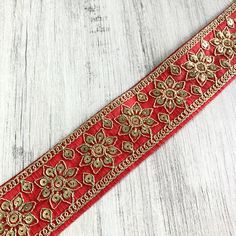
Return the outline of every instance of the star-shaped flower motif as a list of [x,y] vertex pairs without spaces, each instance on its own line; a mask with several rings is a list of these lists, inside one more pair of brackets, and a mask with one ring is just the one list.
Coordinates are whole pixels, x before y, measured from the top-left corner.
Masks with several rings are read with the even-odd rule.
[[151,127],[157,125],[157,121],[156,121],[152,118],[151,117],[153,110],[152,108],[145,108],[143,109],[137,101],[132,107],[130,107],[123,105],[122,108],[122,114],[115,119],[117,123],[119,123],[121,126],[119,131],[119,135],[129,135],[130,139],[134,142],[135,142],[142,136],[150,138],[152,136],[152,132]]
[[104,129],[100,129],[95,135],[93,135],[85,133],[83,137],[84,139],[84,144],[83,144],[75,149],[78,151],[81,155],[82,153],[82,158],[80,164],[81,168],[83,166],[90,166],[94,174],[96,174],[104,167],[113,168],[114,166],[114,158],[122,153],[115,145],[117,141],[118,138],[114,136],[109,136],[107,137],[104,131]]
[[67,168],[67,167],[64,161],[60,161],[55,167],[48,166],[44,166],[43,169],[43,177],[34,181],[42,189],[39,195],[38,196],[38,200],[40,201],[49,199],[50,206],[54,209],[58,207],[58,206],[62,201],[67,203],[69,204],[73,203],[74,199],[74,191],[83,186],[82,185],[75,177],[76,176],[78,172],[78,168]]
[[190,94],[184,89],[185,87],[185,82],[183,81],[177,82],[171,77],[173,76],[168,76],[166,80],[165,81],[157,80],[153,83],[155,83],[155,89],[151,90],[149,95],[155,98],[154,107],[164,107],[168,113],[172,113],[175,109],[176,107],[183,108],[186,106],[186,98],[190,96]]
[[215,55],[223,55],[230,59],[235,55],[236,51],[236,35],[231,33],[228,27],[225,27],[223,31],[216,30],[215,33],[215,38],[211,39],[210,42],[214,47],[215,45]]
[[204,51],[201,49],[195,54],[191,52],[188,55],[188,61],[184,64],[182,66],[187,72],[186,80],[196,80],[200,86],[202,86],[209,80],[214,82],[216,78],[215,72],[216,73],[220,68],[220,67],[214,64],[214,57],[205,55]]
[[0,235],[3,236],[29,236],[30,234],[30,227],[38,223],[38,219],[31,213],[35,207],[36,203],[34,202],[25,202],[25,201],[21,193],[18,193],[12,200],[0,199]]

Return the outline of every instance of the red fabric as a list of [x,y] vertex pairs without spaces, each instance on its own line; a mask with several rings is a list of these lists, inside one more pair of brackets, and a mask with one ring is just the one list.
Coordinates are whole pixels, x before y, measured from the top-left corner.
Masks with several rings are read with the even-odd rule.
[[[134,168],[138,165],[191,119],[213,99],[224,88],[235,78],[236,50],[236,42],[234,38],[236,27],[233,20],[236,16],[235,10],[236,4],[232,4],[225,12],[208,25],[209,32],[203,37],[205,41],[201,43],[197,38],[206,28],[181,47],[143,79],[128,91],[133,96],[120,104],[109,112],[107,107],[102,110],[104,118],[109,123],[105,126],[101,120],[92,125],[93,119],[87,121],[71,135],[76,138],[66,145],[64,140],[16,176],[0,187],[0,235],[5,235],[4,233],[13,231],[19,236],[19,230],[25,230],[25,235],[57,235],[77,218]],[[112,170],[116,171],[120,163],[130,156],[136,156],[141,145],[145,149],[144,143],[156,143],[119,174],[100,191],[98,187],[103,177],[111,174]],[[72,205],[79,206],[76,202],[90,190],[99,192],[82,207],[69,216],[65,215],[66,220],[59,224],[56,219]],[[184,112],[188,111],[188,115],[177,125],[173,125],[174,119]],[[205,96],[205,100],[201,105],[192,110],[188,108],[198,99]],[[43,209],[51,210],[52,216],[49,223],[41,214]],[[93,186],[87,184],[83,177],[90,173],[94,179]],[[123,147],[126,141],[132,144],[134,152],[129,152]],[[173,73],[168,62],[171,58],[173,66],[177,66],[177,72]],[[159,118],[161,114],[166,114],[170,122],[165,122]],[[193,87],[201,89],[202,95],[193,92]],[[68,157],[62,149],[61,143],[69,151]],[[155,137],[156,133],[165,134],[156,141]],[[54,153],[53,157],[47,161],[43,161],[45,157]],[[24,183],[29,183],[29,190],[23,190]],[[31,203],[28,209],[24,211],[24,203]],[[191,43],[189,50],[187,47],[192,40],[197,40],[195,45]],[[63,200],[58,202],[53,202],[54,197]],[[165,130],[172,125],[173,127],[169,133]],[[137,86],[141,88],[138,96],[136,92]],[[27,221],[26,215],[30,212],[31,218]],[[132,131],[137,132],[141,137],[133,135]],[[92,118],[99,118],[100,111]],[[15,218],[11,216],[10,211],[15,212]],[[162,68],[164,69],[160,74],[155,73]],[[226,78],[224,82],[220,82],[223,75]],[[223,84],[216,89],[217,82]],[[120,131],[124,127],[130,131]],[[35,166],[39,162],[43,164],[39,167]],[[227,67],[222,61],[230,63]],[[142,110],[135,113],[136,108]],[[92,136],[86,141],[88,134]],[[112,140],[107,137],[117,137]],[[94,165],[97,159],[98,166]],[[152,110],[150,114],[144,113]],[[138,97],[144,94],[144,98]],[[66,198],[70,193],[74,198],[70,196]],[[100,141],[99,135],[103,136]],[[17,196],[20,201],[16,202]],[[217,51],[219,44],[221,48]],[[179,56],[180,51],[184,52]],[[204,46],[204,42],[209,42]],[[109,122],[113,123],[111,127]],[[80,146],[84,144],[88,146]]]

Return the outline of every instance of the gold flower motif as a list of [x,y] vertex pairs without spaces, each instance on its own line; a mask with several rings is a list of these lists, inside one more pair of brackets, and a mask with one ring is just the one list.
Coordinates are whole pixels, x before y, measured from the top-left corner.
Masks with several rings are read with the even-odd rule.
[[115,145],[117,141],[117,137],[113,136],[106,137],[106,135],[104,131],[104,129],[100,129],[94,136],[90,134],[85,133],[83,137],[85,143],[75,149],[81,154],[82,154],[82,158],[80,164],[81,168],[83,166],[90,166],[94,174],[97,174],[102,168],[103,167],[113,168],[114,166],[114,158],[122,153]]
[[18,193],[12,200],[0,199],[0,235],[3,236],[29,236],[30,234],[30,227],[38,223],[38,219],[31,213],[35,207],[36,203],[34,202],[25,202],[23,197],[21,193]]
[[49,199],[50,206],[54,209],[59,205],[62,201],[67,203],[70,204],[74,201],[74,191],[83,186],[82,185],[78,180],[74,179],[78,172],[78,168],[67,168],[67,167],[64,161],[60,161],[55,167],[48,166],[44,166],[43,169],[43,177],[34,181],[42,189],[39,195],[38,196],[38,200],[40,201]]
[[215,72],[216,73],[220,68],[220,67],[214,64],[214,57],[205,55],[204,51],[201,49],[195,54],[191,52],[188,55],[188,61],[184,64],[182,66],[187,72],[186,80],[191,80],[195,79],[198,83],[201,87],[202,86],[209,80],[214,82],[216,78]]
[[164,107],[168,113],[172,113],[176,107],[182,108],[186,106],[186,98],[190,96],[190,95],[185,89],[184,91],[185,86],[185,82],[183,81],[177,82],[171,77],[173,76],[168,76],[166,80],[164,81],[157,80],[153,83],[155,83],[155,89],[151,90],[149,95],[155,98],[154,107]]
[[218,29],[215,33],[215,38],[211,39],[210,42],[214,47],[215,45],[215,55],[223,55],[230,59],[235,55],[236,51],[236,39],[235,34],[231,34],[228,27],[225,27],[223,31],[218,31]]
[[137,101],[132,107],[122,106],[122,114],[116,118],[115,119],[121,126],[119,131],[119,135],[129,135],[130,139],[134,142],[135,142],[142,136],[150,138],[152,135],[151,127],[152,127],[158,124],[157,123],[154,119],[150,117],[154,109],[150,108],[145,108],[143,109]]

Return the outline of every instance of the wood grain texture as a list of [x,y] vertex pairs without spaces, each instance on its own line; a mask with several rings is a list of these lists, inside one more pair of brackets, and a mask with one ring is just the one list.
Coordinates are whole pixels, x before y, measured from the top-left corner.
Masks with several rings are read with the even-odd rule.
[[[0,163],[0,184],[4,182],[16,174],[107,103],[134,84],[173,51],[230,4],[231,0],[119,0],[44,0],[1,0],[0,5],[0,147],[1,152]],[[179,236],[236,236],[236,230],[236,80],[225,91],[181,131],[170,140],[74,223],[61,234],[61,236]]]

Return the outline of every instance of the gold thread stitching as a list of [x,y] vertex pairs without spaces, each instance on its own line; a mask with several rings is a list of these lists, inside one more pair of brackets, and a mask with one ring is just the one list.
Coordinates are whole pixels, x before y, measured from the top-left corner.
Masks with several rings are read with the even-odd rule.
[[123,103],[138,93],[142,89],[149,85],[153,80],[167,69],[170,63],[173,63],[177,60],[194,46],[204,37],[213,30],[221,23],[230,15],[234,12],[236,7],[236,3],[233,3],[213,21],[203,29],[184,45],[180,48],[172,55],[170,57],[163,61],[161,65],[157,67],[154,71],[144,78],[134,87],[127,91],[110,103],[103,109],[90,118],[90,119],[58,143],[52,148],[33,163],[27,167],[24,171],[17,175],[11,180],[2,185],[0,189],[0,197],[4,196],[5,194],[19,184],[22,179],[25,179],[40,168],[55,156],[59,152],[65,147],[82,135],[89,127],[95,124],[101,120],[102,115],[106,114],[112,111],[117,107],[118,103]]
[[56,165],[55,167],[47,166],[45,165],[43,168],[43,176],[38,179],[34,181],[37,186],[42,189],[37,198],[38,202],[39,201],[49,200],[49,203],[52,208],[53,209],[57,208],[61,202],[65,202],[71,205],[74,201],[74,191],[82,187],[82,185],[75,177],[77,174],[79,169],[77,167],[71,168],[67,168],[66,163],[63,161],[59,161]]
[[152,127],[156,126],[158,124],[151,116],[153,112],[153,108],[142,108],[140,104],[138,102],[134,102],[136,103],[131,106],[133,107],[129,107],[124,105],[121,108],[121,113],[117,118],[116,116],[115,120],[120,126],[119,130],[118,135],[128,135],[132,141],[132,142],[136,142],[141,136],[148,137],[152,137]]
[[[181,114],[168,124],[160,131],[155,135],[154,135],[153,139],[148,141],[143,145],[143,149],[139,148],[140,152],[138,154],[137,152],[129,156],[105,176],[100,180],[96,183],[94,187],[86,192],[83,196],[76,200],[75,204],[73,206],[73,211],[70,207],[70,216],[66,209],[56,220],[55,220],[57,224],[50,224],[44,228],[48,234],[49,233],[52,232],[67,220],[75,213],[81,209],[84,206],[102,190],[125,170],[141,157],[154,146],[164,138],[172,131],[179,126],[179,124],[183,122],[193,113],[213,96],[231,79],[233,75],[236,75],[236,65],[232,67],[231,66],[230,70],[217,80],[214,85],[207,90],[203,95],[196,100],[188,107]],[[44,231],[42,229],[36,236],[45,235],[40,233]]]
[[82,155],[82,158],[80,163],[80,167],[86,166],[90,166],[94,174],[96,174],[104,167],[113,168],[114,166],[114,158],[122,153],[115,145],[118,139],[116,136],[106,136],[106,134],[103,128],[102,128],[94,135],[88,134],[86,133],[83,135],[84,143],[76,148],[76,151]]
[[168,76],[165,80],[165,81],[158,80],[154,80],[155,88],[149,92],[150,96],[154,97],[155,101],[153,107],[156,108],[160,107],[164,107],[166,111],[170,114],[174,111],[176,107],[182,108],[186,107],[186,100],[190,95],[185,89],[186,82],[185,81],[181,81],[177,82],[174,80],[172,76]]
[[14,196],[12,200],[0,199],[0,235],[20,235],[24,236],[29,235],[30,229],[30,227],[38,223],[38,219],[31,213],[34,209],[36,205],[36,202],[25,202],[25,201],[21,193],[20,193],[15,196]]

